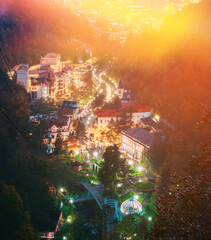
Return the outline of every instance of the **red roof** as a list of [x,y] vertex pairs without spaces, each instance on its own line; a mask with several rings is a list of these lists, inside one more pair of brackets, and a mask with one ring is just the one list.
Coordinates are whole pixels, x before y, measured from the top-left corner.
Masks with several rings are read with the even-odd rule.
[[121,114],[115,110],[107,109],[100,109],[96,111],[95,114],[96,115],[98,116],[96,117],[102,117],[106,118],[106,117],[110,118],[115,117]]
[[147,105],[138,105],[134,106],[126,106],[121,108],[120,111],[125,111],[140,112],[138,113],[145,112],[151,112],[152,109],[151,106]]

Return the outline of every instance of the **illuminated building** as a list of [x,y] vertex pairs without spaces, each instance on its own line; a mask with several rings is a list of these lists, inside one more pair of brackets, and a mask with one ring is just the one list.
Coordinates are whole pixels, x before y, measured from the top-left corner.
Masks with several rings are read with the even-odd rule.
[[97,124],[98,128],[105,129],[107,127],[111,120],[112,120],[116,121],[117,117],[121,114],[115,110],[105,109],[100,109],[96,111],[95,114],[97,117]]
[[131,197],[131,198],[128,199],[124,201],[121,205],[120,209],[121,213],[123,213],[125,215],[137,213],[142,213],[143,215],[144,211],[143,213],[144,208],[142,206],[140,202],[135,199]]
[[128,116],[129,115],[131,114],[132,115],[132,119],[135,124],[138,124],[143,118],[147,118],[151,116],[151,106],[143,105],[136,105],[134,106],[127,106],[120,108],[119,112],[126,112]]
[[17,83],[21,84],[28,92],[30,89],[30,82],[28,80],[29,65],[27,64],[20,64],[15,66],[14,66],[8,74],[12,80],[13,76],[15,80],[16,77]]
[[139,162],[143,153],[152,147],[153,144],[160,140],[159,137],[158,137],[146,130],[142,128],[138,127],[135,128],[126,130],[121,133],[121,151],[126,154],[128,160],[129,159],[134,159],[134,160]]

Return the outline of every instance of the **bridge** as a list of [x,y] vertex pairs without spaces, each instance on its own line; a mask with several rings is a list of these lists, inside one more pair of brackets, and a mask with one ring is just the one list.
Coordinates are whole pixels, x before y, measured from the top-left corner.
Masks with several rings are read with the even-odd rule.
[[103,197],[102,196],[102,195],[104,188],[102,184],[94,185],[87,182],[81,182],[81,183],[92,195],[96,201],[101,210],[103,209],[104,201]]

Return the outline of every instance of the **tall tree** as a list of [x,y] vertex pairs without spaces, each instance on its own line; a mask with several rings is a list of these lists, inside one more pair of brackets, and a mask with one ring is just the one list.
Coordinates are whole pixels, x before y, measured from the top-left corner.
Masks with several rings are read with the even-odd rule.
[[83,123],[80,121],[78,121],[78,123],[76,133],[76,137],[78,140],[82,140],[81,139],[86,137],[86,128],[84,124],[85,123]]
[[115,145],[113,146],[107,147],[105,153],[103,154],[103,158],[104,160],[102,164],[102,168],[100,170],[98,175],[100,179],[100,180],[104,186],[110,188],[112,187],[112,183],[114,182],[116,177],[119,176],[123,178],[126,178],[130,172],[129,167],[129,166],[124,158],[122,158],[117,146]]
[[56,138],[55,147],[55,152],[54,150],[55,154],[59,154],[60,153],[62,149],[62,145],[63,141],[62,140],[61,133],[59,130]]
[[144,216],[139,215],[141,214],[133,213],[135,214],[130,214],[123,217],[123,218],[118,224],[118,229],[120,234],[123,235],[124,238],[122,239],[128,238],[132,240],[139,240],[144,239],[143,236],[149,229],[149,223]]

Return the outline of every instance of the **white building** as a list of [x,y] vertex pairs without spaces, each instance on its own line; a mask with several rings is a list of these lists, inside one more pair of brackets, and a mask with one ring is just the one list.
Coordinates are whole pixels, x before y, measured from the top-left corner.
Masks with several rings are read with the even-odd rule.
[[140,122],[143,118],[147,118],[151,116],[152,109],[151,106],[145,105],[136,105],[134,106],[126,106],[121,108],[120,110],[121,112],[125,112],[129,115],[132,114],[132,119],[135,124],[141,123]]
[[121,133],[121,151],[126,154],[128,160],[129,159],[134,159],[134,160],[139,162],[143,153],[144,152],[148,150],[155,142],[159,141],[159,137],[157,137],[148,131],[142,128],[138,127],[135,128],[126,130]]
[[115,122],[117,119],[117,117],[121,114],[115,110],[105,109],[100,109],[96,111],[95,114],[97,117],[97,124],[98,128],[103,129],[104,129],[108,126],[109,122],[113,119]]
[[12,70],[11,71],[12,76],[9,76],[12,78],[16,73],[17,79],[17,83],[21,84],[28,92],[30,89],[30,84],[28,80],[28,76],[29,66],[28,64],[20,64],[15,66],[14,66]]

